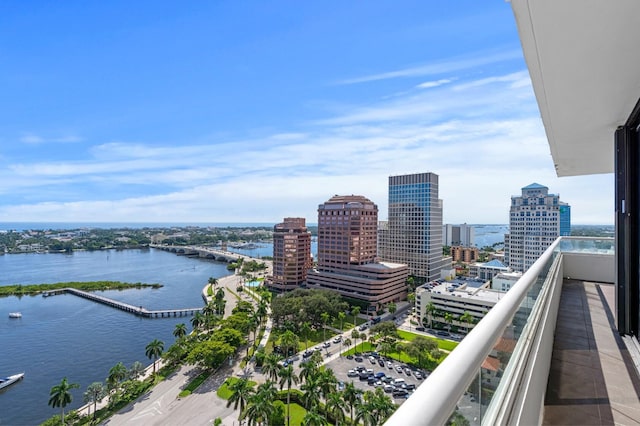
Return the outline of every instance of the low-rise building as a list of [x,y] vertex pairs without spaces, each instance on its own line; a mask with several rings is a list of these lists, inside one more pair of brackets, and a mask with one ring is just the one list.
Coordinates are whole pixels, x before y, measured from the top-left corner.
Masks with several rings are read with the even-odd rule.
[[490,280],[496,275],[503,272],[511,272],[510,268],[506,266],[501,262],[495,259],[485,263],[474,263],[469,266],[469,275],[472,277],[477,277],[484,281]]
[[492,289],[501,291],[505,292],[509,290],[522,276],[522,272],[502,272],[493,277],[491,284]]
[[[465,329],[472,328],[474,324],[481,320],[486,314],[498,301],[505,293],[488,288],[489,282],[478,279],[456,279],[454,280],[439,280],[430,282],[416,289],[416,311],[426,324],[430,321],[439,323],[444,327],[451,324]],[[453,320],[450,324],[446,324],[445,313],[451,313]],[[474,319],[470,321],[459,320],[466,312]]]
[[452,246],[451,249],[451,255],[454,262],[463,262],[470,263],[476,261],[479,257],[479,249],[476,247]]

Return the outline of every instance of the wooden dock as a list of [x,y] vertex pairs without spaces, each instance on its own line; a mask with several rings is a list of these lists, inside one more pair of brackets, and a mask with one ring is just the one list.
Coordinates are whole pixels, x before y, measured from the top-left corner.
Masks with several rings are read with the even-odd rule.
[[197,312],[202,310],[202,308],[186,308],[159,310],[148,310],[140,306],[135,306],[92,293],[70,288],[65,288],[48,292],[47,291],[46,296],[51,296],[56,294],[67,293],[77,296],[118,309],[140,316],[150,318],[154,318],[173,317],[193,315]]

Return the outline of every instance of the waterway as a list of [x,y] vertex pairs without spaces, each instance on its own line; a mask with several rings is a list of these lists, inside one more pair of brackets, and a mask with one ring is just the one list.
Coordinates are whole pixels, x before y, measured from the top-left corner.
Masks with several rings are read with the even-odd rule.
[[[83,393],[92,382],[105,380],[111,367],[121,360],[128,368],[137,360],[147,365],[151,362],[145,355],[145,346],[154,339],[160,339],[167,349],[174,341],[172,333],[176,324],[184,322],[190,331],[190,317],[147,319],[71,295],[64,294],[50,297],[32,296],[0,298],[0,375],[10,375],[19,372],[26,372],[24,380],[0,391],[0,425],[36,425],[60,411],[47,406],[50,389],[66,376],[70,382],[79,384],[80,388],[72,391],[73,401],[68,407],[72,409],[83,405]],[[137,289],[97,292],[107,297],[150,309],[162,309],[203,306],[201,291],[211,276],[218,278],[228,274],[226,264],[202,259],[184,257],[158,250],[139,250],[76,252],[70,255],[58,254],[20,254],[0,256],[0,285],[108,280],[164,284],[160,289]],[[21,319],[8,319],[8,312],[20,311],[23,315]]]

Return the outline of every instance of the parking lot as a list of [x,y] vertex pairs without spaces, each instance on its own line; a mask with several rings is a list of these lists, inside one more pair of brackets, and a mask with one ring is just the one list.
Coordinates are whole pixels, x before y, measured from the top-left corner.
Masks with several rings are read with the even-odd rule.
[[[424,380],[426,372],[412,368],[395,360],[385,358],[381,355],[374,353],[374,357],[370,359],[370,354],[364,354],[359,357],[341,357],[331,361],[325,365],[334,371],[336,378],[343,383],[353,382],[355,386],[363,390],[373,390],[378,386],[382,387],[385,391],[397,404],[401,404]],[[418,371],[418,377],[415,376]],[[357,369],[361,370],[356,373]]]

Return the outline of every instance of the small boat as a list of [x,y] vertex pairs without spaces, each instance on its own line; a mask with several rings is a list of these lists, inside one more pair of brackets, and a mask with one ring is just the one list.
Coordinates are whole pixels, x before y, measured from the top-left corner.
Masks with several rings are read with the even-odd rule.
[[21,318],[22,316],[23,315],[19,312],[10,312],[9,314],[9,318]]
[[20,380],[24,377],[24,373],[19,373],[14,375],[6,377],[0,377],[0,389],[7,387],[16,382]]

